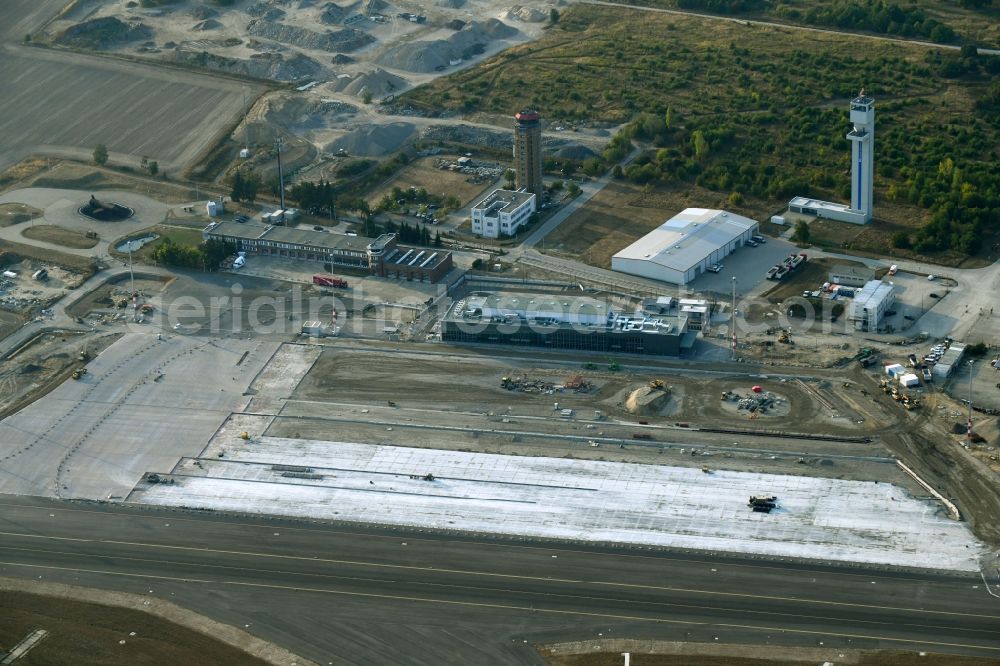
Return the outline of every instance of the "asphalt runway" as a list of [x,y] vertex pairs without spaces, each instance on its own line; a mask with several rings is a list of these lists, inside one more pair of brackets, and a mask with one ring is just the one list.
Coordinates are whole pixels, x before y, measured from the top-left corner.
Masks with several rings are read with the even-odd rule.
[[540,664],[532,643],[625,636],[666,640],[921,650],[1000,657],[1000,598],[991,597],[980,578],[827,567],[637,550],[611,551],[590,547],[393,532],[255,518],[66,503],[35,498],[3,497],[0,501],[0,575],[85,585],[161,597],[246,629],[320,663],[344,664]]
[[242,108],[244,100],[253,100],[261,87],[250,83],[97,56],[22,45],[23,36],[52,16],[65,3],[17,1],[0,6],[0,25],[7,26],[0,51],[0,132],[0,168],[6,167],[29,154],[38,153],[89,159],[96,144],[105,143],[113,160],[145,156],[159,162],[162,171],[177,170],[189,164]]

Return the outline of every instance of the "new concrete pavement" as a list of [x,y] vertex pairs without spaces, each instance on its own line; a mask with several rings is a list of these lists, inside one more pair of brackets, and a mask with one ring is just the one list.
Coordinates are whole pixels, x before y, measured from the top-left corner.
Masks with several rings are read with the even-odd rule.
[[246,630],[323,664],[539,664],[532,643],[605,637],[641,637],[667,640],[825,646],[835,655],[843,647],[907,649],[1000,656],[1000,599],[990,596],[982,579],[808,566],[776,561],[728,560],[707,555],[669,555],[648,550],[610,551],[578,545],[552,546],[528,542],[451,537],[242,517],[68,503],[24,497],[0,498],[0,575],[85,585],[165,598]]

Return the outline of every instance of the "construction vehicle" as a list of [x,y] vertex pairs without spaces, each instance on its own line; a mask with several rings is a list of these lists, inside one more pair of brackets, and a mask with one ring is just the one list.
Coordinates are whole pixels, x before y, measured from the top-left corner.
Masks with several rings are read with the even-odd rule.
[[791,344],[791,333],[786,329],[782,329],[779,334],[778,341],[780,343],[787,344]]
[[659,390],[666,390],[666,385],[664,381],[660,379],[654,379],[649,382],[649,388]]
[[80,380],[83,376],[87,374],[88,370],[84,367],[82,367],[75,370],[72,374],[72,378],[75,380]]
[[249,440],[250,436],[248,432],[244,431],[240,433],[240,438],[244,440]]
[[317,274],[312,277],[313,284],[318,286],[331,287],[343,289],[347,289],[349,285],[346,281],[338,277],[327,275]]
[[772,495],[751,495],[748,501],[748,505],[755,512],[769,513],[771,510],[776,508],[777,497]]
[[651,440],[654,438],[648,433],[633,433],[631,438],[638,440]]

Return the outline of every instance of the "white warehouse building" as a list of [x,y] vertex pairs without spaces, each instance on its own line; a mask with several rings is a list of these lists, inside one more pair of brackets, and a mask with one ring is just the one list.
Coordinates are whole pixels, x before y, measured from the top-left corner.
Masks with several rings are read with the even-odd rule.
[[717,209],[687,208],[612,257],[612,270],[679,285],[688,283],[728,255],[759,232],[759,224],[752,219]]
[[535,194],[523,191],[512,191],[498,188],[472,206],[472,233],[487,238],[495,238],[514,235],[519,227],[527,223],[529,218],[537,209],[537,199]]
[[855,294],[850,311],[850,318],[855,324],[856,330],[877,331],[886,311],[890,309],[895,303],[895,291],[893,285],[879,280],[871,280],[865,284],[863,288]]

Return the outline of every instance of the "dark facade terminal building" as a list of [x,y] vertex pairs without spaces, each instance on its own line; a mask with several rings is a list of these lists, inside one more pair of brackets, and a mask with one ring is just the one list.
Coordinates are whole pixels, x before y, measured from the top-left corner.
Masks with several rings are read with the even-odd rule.
[[221,240],[235,244],[237,250],[253,255],[285,257],[327,263],[341,267],[367,269],[375,276],[411,281],[437,282],[453,268],[452,253],[439,248],[420,248],[397,245],[396,234],[383,234],[376,239],[252,223],[221,222],[211,224],[203,230],[203,238]]
[[655,314],[642,310],[629,314],[615,311],[609,304],[593,298],[568,296],[556,294],[514,293],[474,293],[456,302],[441,321],[441,340],[449,342],[524,345],[563,350],[581,350],[608,353],[631,353],[676,356],[693,345],[696,333],[687,332],[687,317],[682,314]]

